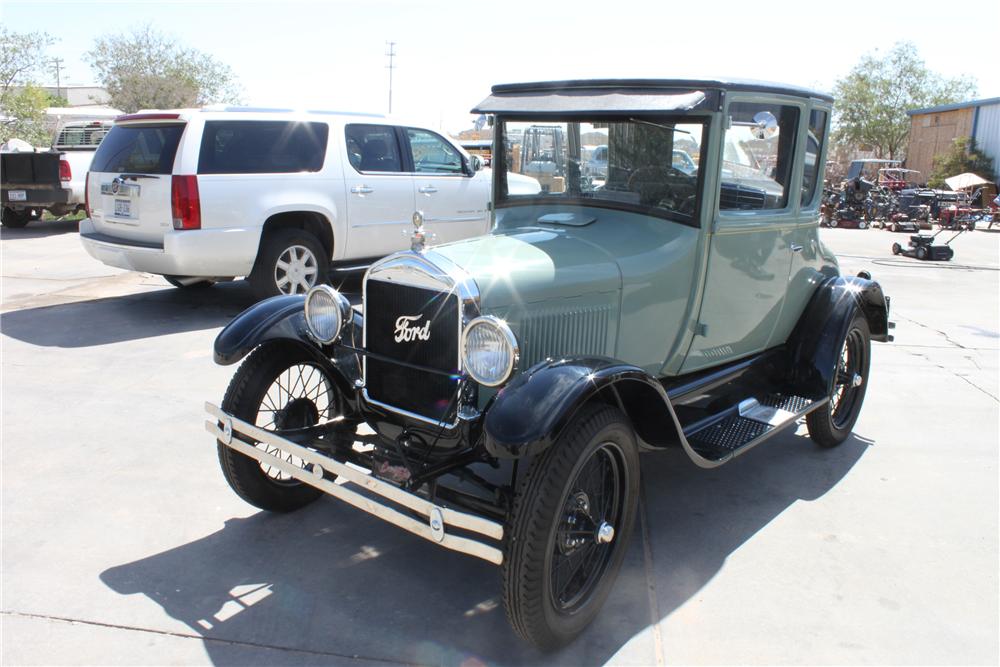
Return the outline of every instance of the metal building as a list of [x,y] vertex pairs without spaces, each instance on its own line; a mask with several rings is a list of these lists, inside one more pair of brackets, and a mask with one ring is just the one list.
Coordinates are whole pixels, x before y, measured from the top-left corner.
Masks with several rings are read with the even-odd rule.
[[974,138],[977,147],[994,160],[994,171],[1000,171],[1000,97],[906,111],[911,119],[910,138],[905,167],[922,172],[922,181],[928,178],[932,169],[934,156],[948,151],[956,137],[967,136]]

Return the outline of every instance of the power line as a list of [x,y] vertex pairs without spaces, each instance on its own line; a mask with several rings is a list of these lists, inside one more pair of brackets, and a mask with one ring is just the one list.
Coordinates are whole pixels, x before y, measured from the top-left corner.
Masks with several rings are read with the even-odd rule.
[[395,56],[397,55],[395,51],[396,42],[392,41],[386,41],[386,51],[385,55],[389,58],[389,64],[386,66],[389,71],[388,105],[388,113],[392,114],[392,89],[393,69],[395,68],[394,61]]

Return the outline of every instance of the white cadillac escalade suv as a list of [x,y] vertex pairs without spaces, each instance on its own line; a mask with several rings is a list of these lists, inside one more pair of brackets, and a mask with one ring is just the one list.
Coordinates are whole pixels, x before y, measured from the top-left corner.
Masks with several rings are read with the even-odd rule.
[[[407,247],[413,212],[420,211],[437,244],[483,234],[489,229],[490,177],[478,171],[480,163],[439,133],[376,115],[230,108],[139,113],[118,118],[94,157],[86,187],[89,217],[80,223],[81,242],[90,255],[110,266],[163,275],[173,286],[188,287],[246,275],[259,298],[285,293],[304,293],[315,284],[326,280],[330,267],[359,265]],[[514,186],[539,191],[535,181]]]

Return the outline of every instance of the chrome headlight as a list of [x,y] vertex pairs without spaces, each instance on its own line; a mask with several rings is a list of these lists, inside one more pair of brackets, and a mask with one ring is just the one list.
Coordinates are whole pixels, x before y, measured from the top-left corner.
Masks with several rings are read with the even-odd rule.
[[517,340],[508,325],[501,319],[491,316],[482,316],[472,320],[465,329],[462,338],[463,367],[475,381],[486,386],[497,386],[507,381],[517,366],[519,355]]
[[309,333],[314,339],[323,344],[328,344],[334,341],[340,334],[345,323],[351,316],[351,306],[349,300],[330,285],[318,285],[308,292],[305,302],[305,318]]

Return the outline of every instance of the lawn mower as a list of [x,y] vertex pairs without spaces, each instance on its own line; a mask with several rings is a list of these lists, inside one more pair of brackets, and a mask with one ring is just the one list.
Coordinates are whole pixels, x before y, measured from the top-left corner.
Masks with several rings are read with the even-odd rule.
[[938,261],[947,261],[953,258],[954,251],[949,244],[958,236],[963,233],[966,229],[960,229],[943,244],[934,245],[934,240],[944,229],[932,235],[918,234],[912,235],[907,248],[903,248],[899,243],[893,243],[891,249],[894,255],[903,255],[921,260]]

